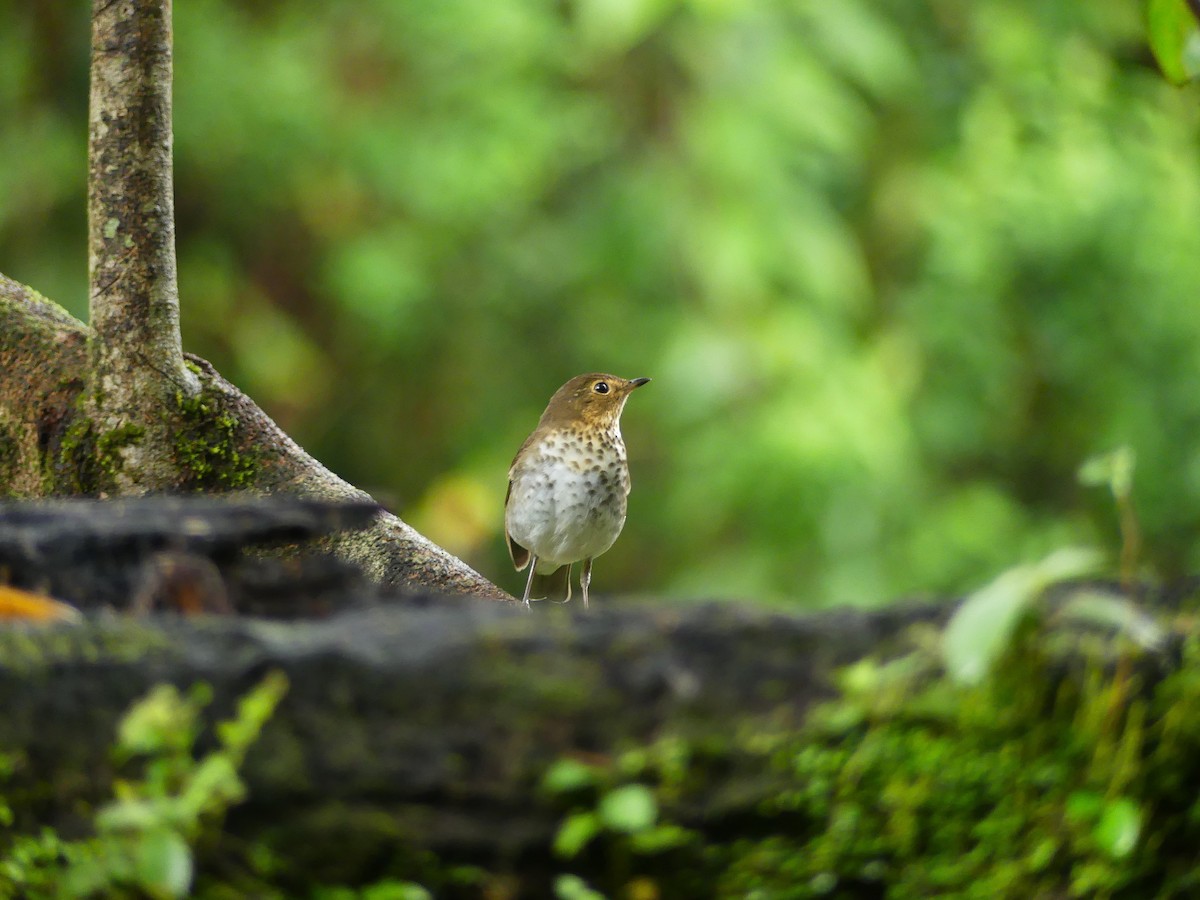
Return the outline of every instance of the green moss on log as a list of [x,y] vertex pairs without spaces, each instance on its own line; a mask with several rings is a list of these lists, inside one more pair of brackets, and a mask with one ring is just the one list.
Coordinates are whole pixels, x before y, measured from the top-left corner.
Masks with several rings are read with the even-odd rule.
[[4,661],[5,668],[22,675],[38,678],[50,677],[57,666],[96,662],[107,664],[139,661],[152,654],[170,652],[173,645],[161,629],[131,618],[124,618],[105,625],[91,623],[86,627],[62,626],[29,630],[17,627],[0,628],[0,656]]
[[[603,794],[625,781],[652,787],[662,816],[652,827],[683,838],[658,842],[602,826],[583,849],[563,855],[562,868],[610,896],[628,893],[639,880],[653,881],[659,896],[762,897],[766,898],[996,896],[1162,897],[1191,895],[1200,889],[1200,866],[1193,851],[1200,839],[1200,726],[1193,712],[1200,703],[1200,637],[1188,638],[1166,675],[1162,656],[1135,660],[1132,648],[1114,664],[1110,646],[1072,647],[1070,657],[1053,652],[1054,640],[1031,628],[1022,635],[992,677],[979,687],[960,687],[937,673],[936,661],[916,655],[886,667],[865,662],[851,671],[843,697],[817,709],[799,731],[730,736],[700,748],[675,740],[668,767],[661,752],[648,750],[631,769],[628,756],[595,776],[582,792],[570,792],[563,825],[601,805]],[[731,796],[724,822],[704,793],[712,787],[703,772],[715,765],[758,769],[761,794],[748,805]],[[688,815],[700,806],[706,810],[703,822]]]
[[201,492],[238,490],[252,486],[258,475],[261,463],[256,455],[239,446],[237,419],[228,410],[216,392],[207,389],[192,398],[177,393],[176,400],[180,421],[174,436],[175,459],[181,470],[183,489]]
[[[539,663],[539,639],[485,648],[463,662],[474,671],[469,695],[448,691],[438,720],[398,699],[394,728],[421,732],[451,722],[486,732],[512,771],[484,773],[464,758],[461,784],[443,780],[437,797],[388,796],[388,781],[359,786],[360,794],[291,808],[282,816],[269,804],[233,810],[226,826],[247,844],[246,856],[272,862],[255,876],[260,886],[296,894],[316,882],[360,884],[382,877],[419,880],[439,896],[552,895],[556,877],[573,876],[607,896],[816,898],[821,897],[1031,896],[1144,897],[1191,896],[1200,884],[1194,850],[1200,835],[1200,639],[1184,618],[1160,623],[1173,637],[1165,651],[1146,652],[1100,636],[1058,633],[1031,619],[985,682],[963,687],[943,676],[937,655],[925,649],[886,663],[865,661],[841,673],[842,693],[796,725],[783,707],[768,720],[745,720],[739,728],[697,722],[648,732],[644,742],[605,742],[619,698],[600,690],[587,694],[597,741],[581,732],[575,751],[539,780],[540,739],[580,703],[579,685],[604,683],[594,666],[627,666],[622,651],[552,672]],[[337,767],[351,773],[373,744],[335,710],[327,723],[304,716],[304,728],[268,728],[249,782],[284,793],[303,778],[306,736],[340,727],[346,750],[335,755]],[[87,658],[65,628],[58,649],[32,651],[17,632],[0,635],[0,653],[38,678],[54,671],[54,661]],[[431,852],[428,835],[451,819],[462,833],[459,843]],[[129,640],[137,625],[111,625],[112,639],[134,656],[156,650]],[[201,883],[222,870],[221,844],[198,860]],[[332,680],[323,687],[329,698],[354,695]],[[494,720],[498,703],[506,709],[504,722]],[[430,765],[455,767],[442,755]]]

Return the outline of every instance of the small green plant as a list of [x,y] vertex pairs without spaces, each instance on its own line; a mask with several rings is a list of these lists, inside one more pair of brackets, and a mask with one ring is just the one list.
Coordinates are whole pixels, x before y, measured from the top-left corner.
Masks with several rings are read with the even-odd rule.
[[554,884],[555,897],[559,900],[606,900],[605,895],[589,886],[585,880],[576,875],[568,874],[562,874],[557,877]]
[[1133,584],[1141,545],[1141,532],[1132,498],[1133,476],[1136,465],[1136,455],[1132,447],[1122,446],[1113,451],[1090,458],[1083,463],[1078,472],[1079,482],[1089,486],[1103,486],[1109,489],[1117,506],[1121,538],[1120,577],[1122,586],[1127,589]]
[[188,895],[194,878],[193,847],[205,830],[219,824],[226,810],[244,797],[245,787],[237,772],[247,752],[287,690],[285,675],[273,672],[239,701],[234,717],[216,725],[217,748],[197,759],[192,750],[202,728],[202,712],[212,698],[207,685],[196,685],[185,695],[172,685],[159,685],[129,710],[118,726],[117,761],[126,764],[144,758],[141,778],[117,780],[113,799],[98,810],[94,820],[95,836],[66,843],[48,828],[36,835],[6,834],[13,821],[12,811],[0,796],[0,898],[72,900],[91,897],[125,897],[176,898]]
[[1150,46],[1165,77],[1174,84],[1184,84],[1200,75],[1200,22],[1186,0],[1147,0],[1147,23]]
[[1198,819],[1195,798],[1178,787],[1196,776],[1190,760],[1200,731],[1188,725],[1186,710],[1200,689],[1198,642],[1189,641],[1181,668],[1151,691],[1135,692],[1098,657],[1068,679],[1035,618],[1020,629],[982,679],[968,684],[936,675],[936,668],[912,667],[888,674],[893,689],[879,690],[880,679],[857,671],[840,700],[816,711],[793,749],[773,757],[793,783],[768,801],[765,807],[794,825],[761,839],[738,841],[726,851],[716,895],[798,898],[870,894],[893,897],[954,896],[1186,896],[1198,882],[1191,854]]
[[564,859],[574,859],[595,839],[603,835],[622,840],[634,854],[650,855],[686,844],[694,838],[693,833],[676,825],[659,822],[659,805],[654,791],[642,783],[613,785],[609,772],[566,758],[554,763],[542,779],[543,792],[553,795],[583,794],[594,799],[588,803],[575,806],[563,820],[555,836],[553,847],[555,854]]
[[[561,859],[579,864],[590,847],[607,862],[605,880],[628,896],[641,896],[641,889],[657,891],[651,879],[634,876],[640,862],[677,849],[697,850],[700,836],[694,831],[663,819],[660,807],[663,798],[669,800],[679,789],[688,769],[686,746],[680,742],[665,740],[651,746],[632,750],[604,766],[589,765],[572,758],[559,759],[545,772],[541,785],[543,794],[568,808],[553,839],[553,852]],[[555,878],[554,889],[557,900],[602,900],[604,895],[576,873],[564,873]]]
[[326,887],[316,888],[313,893],[313,900],[431,900],[431,893],[420,885],[411,882],[388,879],[360,889],[345,887]]
[[1039,562],[1008,569],[988,584],[968,596],[949,621],[942,636],[942,655],[946,670],[953,679],[962,684],[977,684],[986,676],[995,662],[1008,646],[1023,616],[1049,585],[1093,571],[1101,561],[1097,552],[1084,548],[1071,548],[1057,551]]

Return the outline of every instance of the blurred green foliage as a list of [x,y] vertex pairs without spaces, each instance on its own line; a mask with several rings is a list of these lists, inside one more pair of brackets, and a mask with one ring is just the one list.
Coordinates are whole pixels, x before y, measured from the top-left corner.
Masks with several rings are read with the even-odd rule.
[[[1119,543],[1114,511],[1073,477],[1083,458],[1128,443],[1141,459],[1135,489],[1150,564],[1165,573],[1196,566],[1200,502],[1200,92],[1172,87],[1154,67],[1140,5],[1117,0],[1055,5],[1031,0],[735,3],[730,0],[183,1],[176,3],[176,190],[185,347],[211,359],[320,459],[507,587],[520,587],[502,548],[501,513],[507,464],[552,392],[571,375],[595,369],[655,377],[624,415],[635,485],[625,534],[597,566],[596,588],[870,604],[913,591],[953,591],[1068,542]],[[0,1],[0,269],[86,315],[85,178],[88,19],[80,3]]]
[[[114,759],[124,763],[136,758],[144,762],[144,772],[136,779],[117,778],[113,786],[114,798],[95,811],[93,836],[67,841],[46,825],[36,834],[25,834],[14,828],[21,805],[0,793],[0,896],[6,900],[81,900],[93,897],[143,897],[158,900],[191,897],[196,868],[193,849],[218,830],[228,808],[244,799],[245,787],[237,771],[289,687],[285,674],[274,670],[237,701],[236,716],[215,724],[217,746],[198,758],[193,749],[203,730],[202,712],[213,694],[205,683],[194,685],[185,697],[174,685],[160,684],[135,703],[120,721]],[[0,756],[0,783],[28,763],[23,754]],[[239,879],[236,862],[225,867],[231,890],[251,875]],[[197,896],[226,896],[216,885],[208,885]]]

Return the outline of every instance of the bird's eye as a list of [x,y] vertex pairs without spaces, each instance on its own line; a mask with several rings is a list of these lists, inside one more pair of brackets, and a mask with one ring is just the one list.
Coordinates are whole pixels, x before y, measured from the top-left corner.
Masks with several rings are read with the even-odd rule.
[[607,394],[610,389],[608,383],[604,381],[597,381],[593,387],[594,391],[599,394]]

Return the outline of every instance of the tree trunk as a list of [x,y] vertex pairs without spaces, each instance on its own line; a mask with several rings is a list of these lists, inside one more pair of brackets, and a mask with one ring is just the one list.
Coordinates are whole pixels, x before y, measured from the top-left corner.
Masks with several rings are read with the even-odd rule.
[[946,610],[930,607],[788,616],[730,605],[592,610],[556,607],[532,616],[510,605],[412,598],[400,605],[344,614],[326,622],[282,623],[230,618],[203,621],[98,619],[81,626],[22,633],[0,630],[0,748],[19,747],[24,758],[12,796],[40,797],[24,813],[69,828],[76,811],[106,796],[113,776],[110,749],[121,712],[158,682],[212,685],[215,716],[227,716],[235,700],[271,670],[283,670],[291,686],[246,763],[247,799],[227,820],[224,847],[241,842],[269,847],[296,869],[298,892],[315,882],[356,883],[372,880],[380,864],[431,851],[447,862],[472,862],[500,872],[518,863],[527,896],[550,896],[529,888],[555,863],[547,851],[564,810],[536,790],[539,779],[551,763],[566,756],[608,766],[625,750],[676,739],[712,758],[703,784],[674,817],[701,830],[779,828],[758,805],[782,785],[782,776],[767,771],[754,740],[796,727],[813,703],[833,694],[833,670],[883,646],[912,621],[936,621]]
[[199,393],[199,379],[186,367],[181,345],[174,231],[171,92],[172,82],[171,1],[141,2],[94,0],[89,128],[88,217],[91,338],[90,407],[93,424],[102,432],[128,438],[112,444],[113,485],[123,493],[169,488],[175,482],[175,466],[167,449],[171,436],[168,422],[177,394],[191,399]]
[[[369,500],[366,494],[338,478],[300,448],[252,402],[201,360],[182,353],[174,238],[171,99],[172,47],[171,0],[94,0],[89,133],[89,218],[90,330],[39,294],[0,275],[0,496],[33,497],[75,495],[108,496],[160,491],[225,491],[282,492],[333,500]],[[507,594],[390,514],[380,513],[371,528],[329,540],[335,551],[380,582],[507,599]]]

